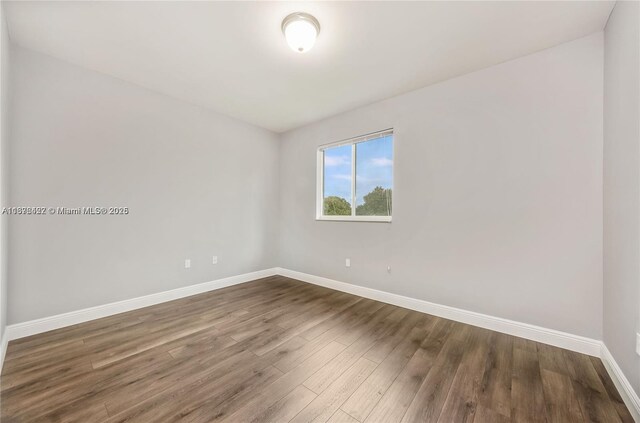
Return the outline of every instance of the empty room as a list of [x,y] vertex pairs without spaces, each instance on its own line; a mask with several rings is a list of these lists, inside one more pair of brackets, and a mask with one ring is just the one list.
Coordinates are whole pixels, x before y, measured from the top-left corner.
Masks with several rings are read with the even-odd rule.
[[640,1],[4,1],[0,3],[0,422],[22,422],[439,423],[567,422],[640,423]]

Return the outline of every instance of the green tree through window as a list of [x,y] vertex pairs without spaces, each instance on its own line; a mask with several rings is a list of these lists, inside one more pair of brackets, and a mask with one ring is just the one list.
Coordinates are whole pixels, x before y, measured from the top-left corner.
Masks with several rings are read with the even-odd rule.
[[329,196],[324,199],[324,215],[345,216],[351,215],[351,206],[349,202],[343,198],[336,196]]
[[360,205],[356,207],[356,215],[369,216],[391,216],[392,208],[392,190],[377,186],[369,193],[363,196],[364,204]]

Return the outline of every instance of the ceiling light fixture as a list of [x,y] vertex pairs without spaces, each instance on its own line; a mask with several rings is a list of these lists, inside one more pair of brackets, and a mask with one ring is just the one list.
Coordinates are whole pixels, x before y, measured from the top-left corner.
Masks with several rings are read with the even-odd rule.
[[308,13],[300,12],[296,12],[285,17],[282,23],[282,30],[289,46],[295,51],[300,53],[304,53],[310,50],[313,46],[320,31],[320,25],[317,19]]

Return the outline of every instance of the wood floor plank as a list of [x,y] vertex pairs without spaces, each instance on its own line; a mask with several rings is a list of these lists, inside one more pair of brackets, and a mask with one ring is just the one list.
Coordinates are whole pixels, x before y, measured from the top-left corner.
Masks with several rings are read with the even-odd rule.
[[359,299],[360,300],[351,307],[340,312],[328,319],[305,331],[301,335],[302,337],[310,341],[342,323],[346,323],[350,320],[353,320],[364,314],[371,315],[373,312],[370,305],[376,305],[381,308],[383,304],[372,300],[360,298]]
[[[281,377],[282,373],[273,366],[269,366],[261,371],[256,371],[241,383],[234,385],[228,385],[218,398],[212,394],[210,390],[206,390],[203,396],[199,400],[194,402],[191,408],[174,415],[173,420],[183,422],[211,422],[218,417],[236,409],[241,405],[246,403],[260,391],[264,389],[274,381]],[[288,404],[288,408],[293,408],[292,404]]]
[[217,333],[210,333],[208,331],[199,335],[195,334],[193,337],[181,338],[179,342],[175,342],[173,346],[171,343],[166,345],[166,349],[170,355],[174,358],[194,357],[209,354],[226,348],[237,343],[234,339],[225,335],[220,335]]
[[549,420],[551,423],[574,422],[578,423],[584,421],[580,405],[574,392],[570,378],[567,376],[550,370],[542,369],[541,373]]
[[[426,377],[430,371],[445,344],[442,340],[447,338],[450,334],[444,329],[447,323],[443,320],[438,329],[434,330],[421,342],[420,346],[413,355],[404,368],[384,394],[364,421],[373,423],[381,421],[390,422],[400,422],[408,409]],[[433,338],[433,344],[428,341]]]
[[604,421],[614,423],[622,422],[620,417],[613,404],[606,389],[588,356],[564,350],[568,370],[570,374],[571,382],[580,406],[585,421],[592,422],[600,422]]
[[231,414],[223,417],[222,421],[226,423],[245,422],[253,420],[258,415],[262,413],[276,401],[278,401],[293,390],[337,355],[347,347],[337,342],[332,342],[325,347],[317,352],[267,387],[264,391],[259,393],[256,397]]
[[83,423],[95,419],[98,421],[103,421],[109,418],[105,405],[99,404],[92,404],[88,406],[86,405],[75,404],[73,408],[66,408],[58,410],[56,412],[38,417],[37,422],[57,423],[61,422],[68,423]]
[[365,358],[380,364],[395,347],[399,344],[404,341],[409,334],[416,326],[420,328],[428,330],[429,326],[434,324],[438,320],[430,316],[417,313],[408,313],[402,320],[398,321],[391,333],[383,337],[371,348],[365,354]]
[[266,324],[278,325],[279,318],[295,310],[299,313],[303,311],[310,304],[322,299],[323,294],[308,287],[304,287],[300,290],[292,290],[285,295],[275,299],[257,304],[246,308],[247,313],[241,316],[236,316],[232,319],[227,318],[221,321],[215,323],[215,326],[236,339],[242,339],[248,337],[242,332],[253,331],[255,335],[255,330]]
[[318,396],[308,389],[301,385],[299,385],[290,393],[270,406],[263,412],[250,421],[253,423],[262,423],[271,422],[276,423],[283,422],[287,422],[294,418],[297,414],[316,398]]
[[531,349],[529,343],[524,343],[525,349],[521,348],[514,343],[513,354],[512,390],[511,401],[512,405],[511,416],[513,422],[548,422],[543,385],[541,378],[539,362],[536,348]]
[[357,298],[345,293],[323,295],[325,296],[316,305],[309,307],[305,307],[280,316],[276,323],[283,328],[288,329],[298,326],[300,323],[300,315],[304,314],[308,318],[315,318],[320,322],[325,320],[332,315],[326,313],[334,313],[350,306],[356,302]]
[[634,423],[634,420],[624,402],[613,382],[609,376],[605,367],[601,360],[596,357],[590,357],[591,361],[603,384],[609,396],[621,419],[625,423]]
[[394,324],[399,316],[404,316],[409,311],[388,305],[384,305],[381,309],[376,312],[366,323],[365,325],[355,327],[348,331],[344,331],[334,339],[338,342],[348,345],[352,344],[377,328],[384,326],[385,327],[393,327]]
[[[12,356],[3,363],[3,376],[6,377],[14,373],[19,373],[28,370],[32,370],[36,367],[47,367],[59,361],[77,357],[83,358],[87,353],[86,345],[82,339],[77,339],[63,344],[53,345],[48,348],[37,348],[32,351],[27,350],[23,350],[21,355]],[[52,359],[56,356],[56,360]]]
[[81,340],[76,343],[67,345],[65,351],[58,353],[53,349],[52,355],[38,360],[21,364],[19,360],[13,360],[14,364],[3,370],[2,381],[2,390],[7,390],[19,384],[24,384],[46,380],[50,382],[54,381],[59,382],[69,377],[74,377],[86,373],[91,372],[93,368],[91,361],[87,355],[87,350]]
[[429,370],[432,363],[432,357],[425,352],[425,350],[418,349],[403,371],[389,388],[378,402],[365,421],[373,423],[382,421],[389,422],[400,422]]
[[[384,320],[386,314],[382,312],[369,322],[362,330],[358,331],[361,336],[333,360],[317,372],[304,383],[305,386],[318,394],[322,393],[329,385],[347,369],[351,367],[375,342],[378,337],[384,334],[385,329],[389,329],[389,322]],[[340,337],[338,337],[336,342],[340,342]]]
[[354,418],[343,411],[339,409],[333,415],[327,422],[328,423],[359,423],[359,421]]
[[267,353],[290,339],[299,335],[308,329],[329,318],[334,314],[347,307],[356,302],[349,300],[332,309],[331,306],[324,308],[322,312],[317,313],[317,310],[311,313],[303,319],[297,318],[297,324],[284,327],[281,325],[277,325],[284,328],[281,334],[254,348],[253,351],[258,355],[262,355]]
[[[52,380],[47,378],[33,382],[18,385],[2,394],[2,413],[16,416],[26,416],[21,419],[27,421],[27,416],[39,416],[65,404],[75,402],[87,404],[96,402],[103,404],[105,396],[110,392],[120,392],[122,387],[137,381],[149,383],[156,381],[148,375],[154,375],[168,364],[173,362],[172,358],[167,352],[151,350],[141,354],[126,361],[107,366],[99,370],[79,375],[73,375],[63,380]],[[51,402],[52,398],[56,400]]]
[[[310,341],[302,348],[295,353],[281,359],[274,365],[282,371],[286,372],[296,366],[320,348],[337,339],[343,332],[352,331],[369,324],[373,315],[382,309],[385,314],[387,310],[383,310],[385,304],[368,300],[366,309],[359,313],[354,313],[354,315],[337,325],[326,331],[319,336]],[[304,333],[300,336],[304,336]]]
[[475,416],[472,423],[510,423],[511,419],[508,417],[482,405],[478,404],[475,412]]
[[105,351],[91,355],[91,360],[94,370],[114,362],[122,360],[139,353],[165,344],[197,333],[204,329],[210,328],[210,324],[206,323],[195,324],[183,326],[179,329],[168,330],[157,333],[151,333],[126,343],[117,345]]
[[252,362],[254,357],[250,351],[243,351],[219,362],[217,365],[208,368],[196,367],[191,371],[186,369],[183,371],[182,369],[174,371],[175,367],[167,367],[161,374],[165,376],[152,385],[141,382],[133,383],[125,387],[119,388],[119,395],[107,399],[106,404],[107,408],[111,415],[117,414],[122,412],[160,394],[174,390],[176,387],[187,386],[197,383],[204,383],[222,378],[225,374],[241,373],[248,367],[248,363]]
[[[257,385],[249,386],[248,389],[237,389],[235,393],[230,397],[226,398],[223,402],[214,402],[208,401],[203,405],[198,406],[196,410],[191,413],[187,421],[205,421],[209,423],[222,418],[234,412],[248,403],[254,398],[264,389],[269,394],[266,400],[272,403],[279,401],[278,397],[284,397],[303,380],[302,373],[308,374],[311,373],[309,366],[304,366],[306,368],[297,373],[291,372],[287,375],[283,375],[280,371],[281,376],[263,386],[258,387]],[[266,355],[261,357],[256,357],[253,361],[256,365],[260,364],[272,366],[274,358]],[[279,351],[285,352],[290,348],[284,345],[278,348]],[[329,348],[324,354],[330,355],[333,351]],[[343,349],[342,345],[336,343],[335,348]],[[297,379],[294,385],[293,379]],[[282,395],[278,394],[279,389]],[[279,356],[276,353],[274,357]],[[321,360],[326,357],[320,357]]]
[[357,362],[342,374],[292,420],[292,423],[315,422],[315,423],[326,422],[338,409],[342,404],[373,371],[377,364],[361,357]]
[[109,423],[137,422],[147,422],[208,421],[208,417],[197,416],[200,419],[193,419],[199,408],[214,402],[219,404],[230,398],[240,390],[249,389],[253,387],[261,388],[282,374],[272,366],[261,368],[248,362],[247,368],[237,372],[232,372],[220,378],[213,380],[209,379],[198,381],[187,386],[166,391],[118,414],[108,420]]
[[[449,392],[464,352],[468,337],[470,332],[461,328],[452,335],[452,328],[456,328],[457,324],[443,320],[439,322],[441,332],[449,334],[436,359],[406,412],[402,421],[406,423],[413,422],[437,422]],[[441,336],[435,338],[441,339]]]
[[482,408],[486,415],[493,415],[498,414],[510,419],[511,413],[511,393],[512,377],[513,355],[513,337],[504,334],[494,333],[489,343],[489,349],[487,353],[484,374],[481,382],[477,400],[478,408]]
[[354,393],[341,408],[348,414],[361,421],[365,419],[373,409],[383,395],[415,353],[426,336],[428,331],[424,328],[414,328],[409,335],[406,340],[398,345]]
[[437,422],[472,422],[475,417],[475,413],[482,390],[490,348],[489,344],[493,342],[496,334],[484,329],[474,328],[465,346],[465,350],[439,417]]
[[10,342],[0,380],[0,420],[10,422],[207,422],[328,421],[337,423],[401,421],[407,422],[494,422],[577,421],[632,422],[632,418],[600,360],[539,343],[497,333],[283,277],[274,276],[55,330]]
[[548,345],[538,344],[537,351],[540,368],[546,370],[565,375],[569,375],[569,370],[566,362],[564,353],[562,349]]

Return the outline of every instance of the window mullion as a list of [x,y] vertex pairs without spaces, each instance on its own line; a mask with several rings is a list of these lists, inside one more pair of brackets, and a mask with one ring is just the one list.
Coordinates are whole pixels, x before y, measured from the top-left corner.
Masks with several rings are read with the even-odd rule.
[[356,214],[356,157],[356,145],[355,142],[352,146],[352,159],[351,168],[352,172],[351,185],[351,193],[352,211],[351,216],[355,216]]
[[319,216],[324,216],[324,181],[325,173],[324,169],[325,159],[325,154],[324,150],[319,150],[317,158],[317,168],[318,166],[317,175],[317,188],[318,192],[317,196],[316,215]]

